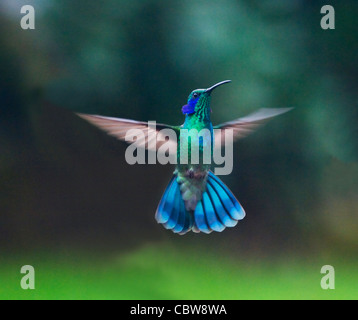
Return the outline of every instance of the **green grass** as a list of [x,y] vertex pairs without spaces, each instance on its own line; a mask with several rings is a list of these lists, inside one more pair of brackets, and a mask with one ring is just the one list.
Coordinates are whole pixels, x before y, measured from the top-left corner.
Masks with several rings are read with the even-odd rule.
[[[158,246],[149,246],[124,255],[60,254],[41,254],[35,257],[9,258],[2,259],[0,270],[0,299],[358,299],[358,275],[356,263],[339,259],[332,261],[320,261],[320,259],[290,259],[262,260],[255,258],[241,260],[220,256],[216,256],[200,251]],[[33,265],[36,272],[36,290],[23,290],[20,286],[20,267],[25,264]],[[336,273],[335,290],[323,290],[320,286],[321,277],[320,270],[323,264],[333,264]]]

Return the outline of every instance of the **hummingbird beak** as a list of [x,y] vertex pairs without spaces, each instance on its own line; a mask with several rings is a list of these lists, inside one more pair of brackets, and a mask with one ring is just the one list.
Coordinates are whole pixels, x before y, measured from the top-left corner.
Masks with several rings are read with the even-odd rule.
[[226,80],[221,82],[220,82],[216,84],[211,87],[206,89],[205,92],[206,93],[208,93],[210,95],[213,90],[218,87],[224,84],[229,83],[232,81],[230,80]]

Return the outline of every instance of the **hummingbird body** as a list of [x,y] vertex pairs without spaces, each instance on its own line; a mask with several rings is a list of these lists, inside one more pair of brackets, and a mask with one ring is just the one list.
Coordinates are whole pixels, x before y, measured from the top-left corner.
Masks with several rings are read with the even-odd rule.
[[[231,81],[227,80],[218,83],[207,89],[196,89],[189,96],[187,104],[182,107],[182,111],[185,116],[184,124],[179,127],[157,124],[157,132],[158,136],[161,129],[169,128],[177,132],[177,141],[169,141],[177,146],[177,164],[172,177],[160,201],[155,216],[158,223],[178,234],[184,234],[188,231],[210,233],[214,231],[221,232],[227,227],[233,227],[245,216],[245,212],[240,203],[228,188],[210,169],[213,162],[213,152],[216,142],[222,146],[226,138],[225,131],[232,130],[234,140],[245,136],[259,125],[280,114],[287,112],[292,108],[270,109],[262,109],[246,117],[237,119],[214,127],[210,119],[211,112],[210,103],[212,90]],[[121,140],[125,140],[128,129],[137,128],[147,131],[146,139],[139,141],[138,145],[150,149],[153,144],[150,143],[153,138],[147,123],[124,119],[106,117],[94,115],[78,114],[83,118]],[[192,154],[192,150],[199,150],[198,158]],[[207,160],[207,149],[210,153]]]
[[[201,198],[206,186],[208,173],[211,168],[211,160],[209,164],[204,163],[204,158],[203,156],[204,148],[210,147],[211,159],[212,161],[213,148],[213,126],[210,117],[210,95],[204,95],[204,89],[192,91],[188,99],[188,106],[194,99],[195,103],[194,112],[186,114],[184,123],[182,127],[179,135],[177,153],[177,166],[174,174],[177,174],[177,182],[179,183],[186,209],[189,210],[195,210],[197,203]],[[193,162],[192,160],[192,150],[199,150],[199,162]],[[181,144],[182,130],[188,130],[188,140]],[[188,159],[187,163],[181,163],[181,151],[188,155]],[[205,135],[201,138],[197,138],[196,134],[203,131],[201,130],[207,130],[210,135]],[[202,96],[196,99],[192,97],[195,94],[199,94]]]
[[[210,172],[213,156],[213,147],[214,141],[213,126],[210,118],[211,110],[210,106],[211,92],[219,86],[230,81],[223,81],[207,89],[196,89],[189,96],[187,105],[183,106],[182,111],[186,116],[179,135],[177,152],[178,162],[172,181],[165,192],[158,207],[156,214],[157,221],[177,233],[184,234],[188,231],[211,233],[213,231],[221,231],[227,227],[233,226],[245,216],[245,212],[237,200],[224,184]],[[210,147],[210,160],[208,164],[204,160],[204,149]],[[181,151],[188,153],[188,161],[181,162]],[[194,161],[192,150],[199,150],[198,161]],[[171,194],[176,194],[175,199],[179,197],[182,201],[172,202]],[[188,138],[183,141],[183,130],[188,130]],[[198,133],[204,132],[208,133],[198,137]]]

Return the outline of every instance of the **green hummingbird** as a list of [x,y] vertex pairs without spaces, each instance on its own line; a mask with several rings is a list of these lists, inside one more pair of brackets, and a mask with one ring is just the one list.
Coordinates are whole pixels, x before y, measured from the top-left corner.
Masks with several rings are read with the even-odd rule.
[[[183,235],[190,231],[207,233],[223,231],[227,227],[234,227],[239,221],[245,217],[245,211],[228,187],[211,171],[212,163],[204,162],[203,151],[208,144],[212,156],[216,145],[224,145],[226,137],[226,131],[231,130],[233,141],[246,136],[260,125],[264,124],[268,120],[293,108],[263,108],[245,117],[241,118],[215,126],[212,125],[210,104],[212,92],[218,87],[231,81],[227,80],[218,83],[206,89],[197,89],[191,92],[188,98],[187,104],[182,107],[182,112],[185,116],[184,124],[180,126],[172,126],[164,124],[157,124],[154,130],[148,123],[125,119],[84,114],[77,114],[81,117],[120,140],[125,140],[129,129],[140,129],[145,133],[144,138],[136,141],[138,147],[156,151],[165,142],[171,144],[177,154],[176,168],[170,181],[159,203],[155,216],[158,223],[178,234]],[[163,129],[171,129],[176,133],[175,138],[167,139],[158,139]],[[208,134],[196,139],[189,133],[184,139],[183,131],[192,132],[193,128],[196,133],[205,130]],[[191,148],[196,146],[199,150],[199,161],[192,161]],[[186,161],[182,161],[181,155],[184,151],[188,156]],[[154,139],[162,143],[152,143]]]

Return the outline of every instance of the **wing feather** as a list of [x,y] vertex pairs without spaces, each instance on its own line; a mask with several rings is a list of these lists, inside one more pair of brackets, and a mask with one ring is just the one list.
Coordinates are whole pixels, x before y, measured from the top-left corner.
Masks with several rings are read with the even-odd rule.
[[159,147],[165,143],[168,143],[169,150],[176,150],[177,146],[177,140],[172,137],[167,137],[166,135],[162,134],[160,130],[165,129],[173,129],[177,134],[178,130],[177,127],[156,123],[155,129],[148,124],[148,122],[144,122],[120,118],[100,116],[101,115],[93,115],[78,113],[77,115],[84,119],[93,125],[108,133],[110,135],[122,141],[131,142],[136,135],[134,132],[130,134],[129,130],[134,129],[140,129],[144,134],[144,138],[139,138],[134,142],[138,147],[142,147],[153,151],[158,150]]
[[277,116],[287,112],[294,108],[262,108],[255,112],[246,116],[232,121],[226,122],[214,127],[214,129],[222,129],[220,130],[215,130],[215,135],[214,137],[215,145],[219,145],[223,146],[225,141],[225,130],[230,129],[233,131],[233,139],[234,141],[245,137],[251,133],[271,119]]

